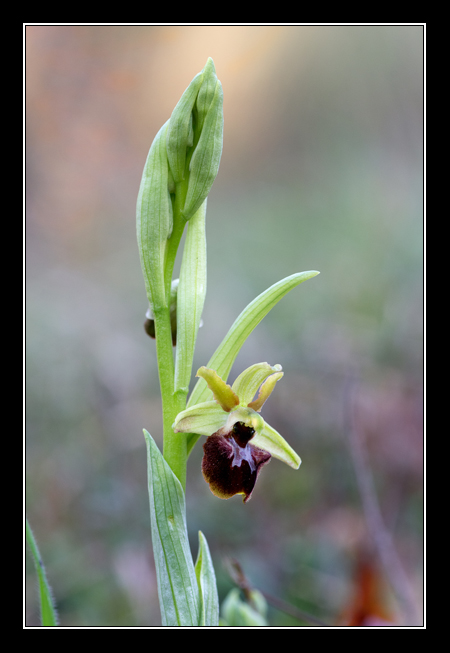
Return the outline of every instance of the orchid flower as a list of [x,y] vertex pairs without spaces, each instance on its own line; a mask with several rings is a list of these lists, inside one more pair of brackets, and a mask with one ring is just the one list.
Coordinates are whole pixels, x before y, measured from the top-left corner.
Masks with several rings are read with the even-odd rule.
[[[208,436],[204,449],[202,464],[202,472],[214,495],[224,499],[239,494],[244,494],[244,503],[249,500],[262,467],[269,462],[272,455],[295,469],[300,466],[301,460],[297,454],[277,431],[264,421],[260,414],[261,408],[272,392],[277,382],[283,375],[281,365],[271,366],[266,362],[252,365],[239,375],[231,387],[214,370],[204,367],[198,369],[197,376],[205,380],[214,397],[213,400],[200,403],[180,412],[177,416],[173,425],[174,432],[191,433]],[[258,388],[259,394],[254,398]]]

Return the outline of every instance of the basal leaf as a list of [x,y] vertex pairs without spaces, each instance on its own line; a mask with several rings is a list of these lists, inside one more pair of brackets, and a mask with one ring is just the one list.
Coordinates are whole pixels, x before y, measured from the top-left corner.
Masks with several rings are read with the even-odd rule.
[[176,626],[183,627],[199,625],[200,605],[200,594],[187,534],[185,511],[185,500],[182,486],[163,457],[150,434],[144,428],[144,433],[147,445],[148,475],[152,540],[156,569],[159,599],[163,626]]

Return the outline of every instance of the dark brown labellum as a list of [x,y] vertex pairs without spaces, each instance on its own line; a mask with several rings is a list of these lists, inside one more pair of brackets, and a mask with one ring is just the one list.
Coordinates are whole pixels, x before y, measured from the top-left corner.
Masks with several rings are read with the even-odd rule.
[[265,464],[269,462],[271,455],[250,443],[255,431],[241,422],[236,422],[230,432],[224,434],[222,429],[208,437],[204,447],[204,455],[202,463],[202,471],[205,479],[208,483],[213,494],[221,498],[226,499],[238,494],[244,494],[244,503],[249,500],[253,491],[260,471]]

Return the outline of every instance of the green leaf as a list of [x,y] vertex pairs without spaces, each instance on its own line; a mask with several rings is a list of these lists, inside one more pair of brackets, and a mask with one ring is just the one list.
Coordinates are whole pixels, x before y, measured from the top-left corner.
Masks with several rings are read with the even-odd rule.
[[50,586],[47,579],[45,569],[39,551],[37,544],[29,524],[28,520],[26,520],[26,539],[32,555],[38,577],[40,597],[40,602],[41,622],[43,627],[57,627],[58,623],[56,609],[54,603]]
[[[232,366],[242,346],[253,330],[276,304],[291,290],[301,283],[318,275],[319,271],[307,271],[294,274],[274,284],[256,298],[243,310],[234,323],[206,366],[207,368],[214,369],[221,378],[226,381]],[[210,391],[204,379],[199,379],[189,399],[188,406],[193,405],[210,400]],[[199,436],[191,433],[187,438],[187,450],[188,456]]]
[[150,434],[144,429],[147,448],[149,493],[152,539],[158,586],[158,592],[163,626],[170,627],[177,626],[182,627],[199,625],[200,607],[200,594],[187,534],[185,511],[185,500],[182,486],[163,457]]
[[199,549],[195,569],[201,600],[200,626],[210,626],[214,627],[219,625],[219,603],[215,573],[208,545],[205,537],[201,531],[199,531]]

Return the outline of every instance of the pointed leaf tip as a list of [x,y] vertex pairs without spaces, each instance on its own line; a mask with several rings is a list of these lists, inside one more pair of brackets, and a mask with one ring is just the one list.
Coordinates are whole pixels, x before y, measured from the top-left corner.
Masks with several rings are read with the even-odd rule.
[[215,627],[219,625],[219,601],[214,568],[207,541],[203,533],[199,530],[199,546],[198,555],[195,567],[195,571],[199,588],[201,604],[200,621],[200,625],[206,627]]

